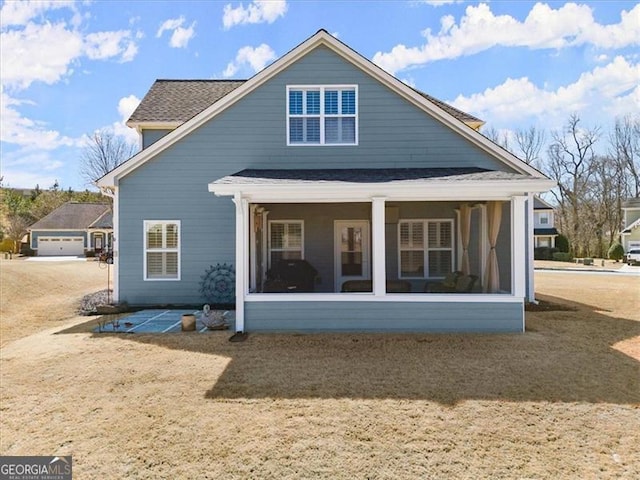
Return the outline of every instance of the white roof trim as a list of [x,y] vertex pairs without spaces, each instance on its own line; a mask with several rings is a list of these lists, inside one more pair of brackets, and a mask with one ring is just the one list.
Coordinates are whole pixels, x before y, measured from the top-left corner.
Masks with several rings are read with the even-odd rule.
[[[629,226],[625,227],[621,233],[621,235],[630,235],[632,231],[636,229],[636,228],[640,228],[640,218],[630,224]],[[628,233],[627,230],[631,230]]]
[[479,147],[518,172],[546,179],[542,173],[528,165],[475,130],[434,104],[411,88],[325,31],[321,30],[315,34],[210,106],[147,148],[143,150],[95,182],[98,187],[114,186],[116,180],[128,174],[220,113],[240,99],[285,69],[290,65],[320,45],[326,46],[402,96]]
[[214,182],[209,184],[208,190],[218,196],[233,196],[237,194],[251,201],[265,201],[307,203],[368,201],[373,197],[383,197],[390,201],[449,200],[476,200],[507,199],[513,196],[524,195],[530,192],[544,192],[556,186],[552,180],[536,178],[513,180],[460,181],[452,182],[433,180],[408,185],[406,181],[398,181],[367,183],[338,182],[334,181],[272,183],[266,184],[218,184]]

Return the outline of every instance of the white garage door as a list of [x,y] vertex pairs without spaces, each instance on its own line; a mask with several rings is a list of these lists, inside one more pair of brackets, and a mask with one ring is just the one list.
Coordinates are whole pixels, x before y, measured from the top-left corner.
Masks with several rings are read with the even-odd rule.
[[81,237],[38,237],[38,256],[48,256],[59,255],[63,256],[80,255],[84,255],[84,239]]

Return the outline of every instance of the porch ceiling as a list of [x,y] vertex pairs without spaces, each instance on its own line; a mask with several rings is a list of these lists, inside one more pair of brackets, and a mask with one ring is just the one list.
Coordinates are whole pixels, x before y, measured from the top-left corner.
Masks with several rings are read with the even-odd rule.
[[209,191],[219,195],[241,195],[246,198],[258,200],[301,201],[355,201],[380,196],[396,200],[452,200],[475,199],[502,199],[531,192],[543,192],[555,187],[555,183],[547,178],[475,168],[400,168],[376,169],[247,169],[209,183]]

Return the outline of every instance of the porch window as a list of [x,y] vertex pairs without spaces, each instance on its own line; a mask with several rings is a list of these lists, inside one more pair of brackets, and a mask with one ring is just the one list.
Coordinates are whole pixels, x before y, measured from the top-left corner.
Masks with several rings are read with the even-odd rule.
[[180,280],[180,221],[144,221],[144,280]]
[[287,89],[287,117],[288,145],[357,145],[357,86],[316,86],[312,87],[290,86]]
[[304,240],[303,231],[303,220],[288,220],[286,221],[269,221],[269,268],[280,260],[303,259]]
[[399,260],[399,278],[420,278],[443,277],[453,270],[453,220],[426,220],[420,219],[418,220],[403,220],[399,222],[398,230]]

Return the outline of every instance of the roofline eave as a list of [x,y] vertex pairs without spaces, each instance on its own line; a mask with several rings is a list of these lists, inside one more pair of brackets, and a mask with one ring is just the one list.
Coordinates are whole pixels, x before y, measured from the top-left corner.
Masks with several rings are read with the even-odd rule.
[[440,181],[414,182],[403,181],[380,183],[363,183],[322,181],[316,182],[255,184],[221,184],[213,182],[208,185],[208,190],[218,196],[234,196],[238,194],[245,198],[263,201],[320,202],[363,201],[377,196],[396,201],[449,200],[469,200],[506,199],[514,196],[548,191],[556,186],[554,181],[547,179],[532,178],[512,181],[503,180],[491,181],[466,181],[444,182]]

